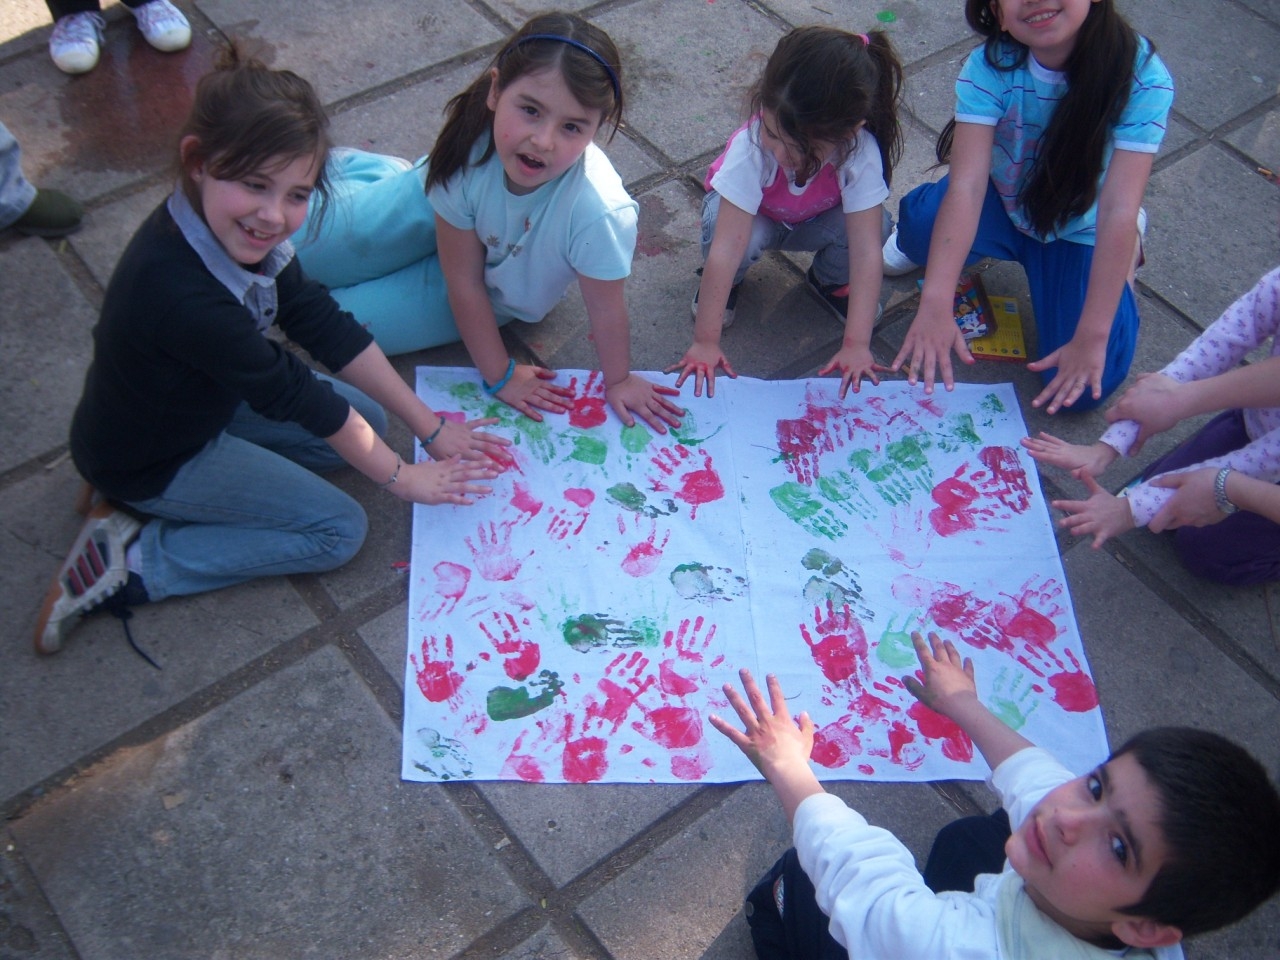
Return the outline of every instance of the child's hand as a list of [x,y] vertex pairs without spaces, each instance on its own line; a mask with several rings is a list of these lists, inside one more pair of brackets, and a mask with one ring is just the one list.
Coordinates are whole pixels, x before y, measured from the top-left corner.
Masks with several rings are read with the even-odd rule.
[[814,726],[807,713],[803,712],[793,721],[790,715],[777,676],[770,674],[766,679],[771,701],[767,704],[749,670],[744,668],[738,672],[746,695],[746,701],[731,684],[724,684],[723,690],[746,730],[741,731],[717,715],[711,715],[708,720],[719,731],[731,740],[768,779],[773,780],[773,771],[807,767],[814,740]]
[[509,466],[512,461],[505,448],[510,446],[511,440],[483,432],[477,428],[494,425],[499,422],[497,418],[484,418],[463,423],[446,419],[432,443],[423,449],[435,460],[446,460],[457,455],[467,460],[488,460],[501,466]]
[[556,372],[545,368],[529,365],[516,364],[509,382],[495,395],[501,400],[535,421],[541,422],[543,418],[538,410],[554,413],[565,413],[570,410],[573,394],[571,389],[548,382],[556,378]]
[[1184,472],[1160,475],[1150,480],[1153,486],[1175,490],[1173,497],[1165,503],[1148,524],[1148,530],[1157,533],[1183,526],[1201,527],[1219,522],[1227,516],[1218,508],[1214,488],[1218,467],[1205,467]]
[[844,345],[825,366],[817,371],[820,377],[839,369],[841,376],[840,398],[844,400],[851,386],[855,393],[859,393],[861,380],[864,376],[875,385],[879,384],[878,374],[886,369],[875,361],[869,347]]
[[1176,425],[1190,413],[1181,404],[1185,393],[1184,384],[1160,373],[1147,373],[1138,376],[1135,381],[1105,413],[1106,421],[1133,420],[1139,424],[1139,433],[1130,451],[1131,455],[1137,455],[1145,440]]
[[1034,460],[1074,472],[1081,469],[1090,476],[1098,476],[1119,456],[1118,452],[1108,444],[1098,441],[1090,445],[1073,444],[1042,431],[1037,437],[1025,437],[1020,441],[1022,446]]
[[695,397],[701,397],[705,385],[707,397],[714,397],[714,387],[717,368],[723,368],[726,374],[733,378],[737,376],[719,345],[709,345],[695,341],[680,360],[663,371],[668,373],[682,369],[675,386],[679,388],[691,374],[695,377]]
[[1102,397],[1102,378],[1105,367],[1107,342],[1106,338],[1083,338],[1078,335],[1073,339],[1042,359],[1029,363],[1026,369],[1038,372],[1056,367],[1057,371],[1050,383],[1033,399],[1032,406],[1038,408],[1048,402],[1047,413],[1054,414],[1063,406],[1069,407],[1089,388],[1095,401]]
[[1098,549],[1110,538],[1132,529],[1136,526],[1128,499],[1113,495],[1101,488],[1093,477],[1083,470],[1077,470],[1072,474],[1084,482],[1090,495],[1087,500],[1079,501],[1060,500],[1051,502],[1052,506],[1069,514],[1059,521],[1059,526],[1075,536],[1093,536],[1092,549]]
[[923,680],[914,675],[903,676],[902,680],[908,691],[929,708],[952,719],[964,711],[958,705],[978,700],[972,660],[961,656],[951,640],[943,641],[935,632],[929,632],[928,641],[917,631],[913,631],[911,639],[922,669]]
[[954,376],[951,357],[953,351],[963,363],[970,365],[975,362],[956,322],[950,303],[945,310],[928,311],[922,306],[913,320],[899,352],[889,369],[897,373],[906,362],[908,366],[908,382],[913,386],[923,377],[926,395],[932,393],[938,371],[948,392],[954,388]]
[[494,478],[500,472],[491,462],[467,461],[456,455],[446,460],[406,464],[401,467],[397,482],[388,486],[388,490],[402,499],[430,505],[445,504],[469,505],[474,503],[473,495],[483,495],[491,492],[491,488],[475,482]]
[[628,428],[634,425],[633,411],[659,434],[666,434],[668,426],[678,428],[685,410],[665,398],[679,395],[679,391],[671,387],[655,384],[634,373],[630,373],[623,381],[606,387],[605,396],[612,408]]

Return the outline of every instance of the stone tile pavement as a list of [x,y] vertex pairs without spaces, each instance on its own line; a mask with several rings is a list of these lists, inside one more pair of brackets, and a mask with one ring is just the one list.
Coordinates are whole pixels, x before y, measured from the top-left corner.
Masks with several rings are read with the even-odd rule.
[[[309,0],[179,0],[197,32],[190,52],[161,56],[144,45],[123,8],[112,3],[102,64],[83,78],[60,75],[47,58],[48,16],[40,0],[7,0],[0,8],[0,116],[22,140],[28,175],[88,201],[87,227],[67,242],[0,236],[0,575],[0,812],[0,958],[134,958],[726,958],[752,955],[738,906],[744,891],[787,844],[785,823],[764,785],[637,787],[458,783],[430,787],[397,780],[405,631],[410,510],[353,475],[338,479],[370,510],[371,537],[357,560],[334,574],[269,581],[137,611],[133,630],[165,668],[158,673],[128,651],[112,618],[89,621],[59,657],[36,659],[27,640],[39,599],[77,528],[65,431],[90,351],[89,333],[115,258],[138,221],[168,190],[174,130],[222,37],[252,40],[264,58],[310,77],[331,109],[337,141],[412,157],[426,151],[440,125],[440,108],[543,0]],[[635,367],[656,370],[673,361],[688,330],[701,173],[739,120],[742,94],[783,30],[807,22],[889,30],[908,68],[907,151],[891,202],[928,174],[934,135],[949,114],[954,76],[971,44],[958,0],[609,0],[573,4],[614,36],[624,54],[629,100],[626,126],[608,150],[641,204],[642,238],[629,291]],[[1156,43],[1179,84],[1172,127],[1148,190],[1148,265],[1140,276],[1144,325],[1135,371],[1157,368],[1277,261],[1280,193],[1256,168],[1280,169],[1280,3],[1275,0],[1126,0],[1124,10]],[[1185,575],[1165,539],[1137,531],[1097,551],[1063,538],[1063,559],[1113,742],[1142,727],[1176,720],[1231,733],[1280,770],[1280,664],[1275,593],[1214,587]],[[752,270],[726,343],[740,373],[770,378],[810,375],[832,353],[840,332],[801,284],[804,263],[779,256]],[[981,784],[840,784],[834,789],[922,854],[941,823],[991,803]],[[572,295],[541,326],[512,325],[509,342],[551,366],[591,366],[582,302]],[[1273,902],[1242,925],[1192,944],[1194,959],[1280,955],[1280,904]],[[912,315],[914,277],[885,282],[886,317],[875,346],[890,359]],[[1100,415],[1046,417],[1024,408],[1028,427],[1093,439]],[[989,362],[967,372],[968,379],[1013,380],[1026,402],[1033,380],[1020,368]],[[1027,300],[1019,269],[997,264],[986,275],[990,290]],[[461,348],[400,357],[397,367],[466,363]],[[1049,471],[1042,479],[1050,495],[1077,491],[1071,478]],[[1118,487],[1146,458],[1106,478]],[[1186,432],[1149,444],[1153,457]]]

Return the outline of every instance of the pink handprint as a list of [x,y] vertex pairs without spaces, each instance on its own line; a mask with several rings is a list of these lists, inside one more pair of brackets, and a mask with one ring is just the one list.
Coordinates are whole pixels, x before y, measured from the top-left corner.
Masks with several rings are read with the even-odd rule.
[[944,582],[934,591],[929,600],[928,618],[943,632],[951,632],[968,645],[980,649],[991,647],[1007,652],[1012,650],[1012,644],[994,622],[992,616],[993,602],[982,599],[954,584]]
[[805,408],[799,417],[777,421],[775,431],[781,460],[799,483],[810,485],[818,478],[821,455],[840,448],[852,440],[857,432],[875,430],[872,426],[859,418],[852,408],[820,395],[811,385],[806,392]]
[[814,607],[814,629],[820,639],[815,640],[805,624],[800,624],[799,628],[815,662],[828,680],[838,684],[850,680],[861,686],[871,681],[871,669],[867,658],[868,644],[864,629],[848,605],[842,605],[838,610],[829,599],[825,605],[825,617],[821,607]]
[[418,616],[419,620],[433,618],[443,613],[450,613],[454,611],[468,588],[471,572],[467,567],[448,561],[441,561],[432,568],[436,581],[433,587],[433,592],[444,599],[430,614],[425,612],[426,602],[423,603]]
[[410,659],[415,669],[418,688],[427,700],[436,703],[448,701],[456,703],[454,699],[463,682],[463,677],[454,670],[453,651],[453,639],[451,635],[445,635],[443,653],[438,651],[439,639],[431,634],[423,637],[421,648],[422,664],[420,668],[416,656],[410,653]]
[[519,481],[515,481],[513,493],[509,503],[524,514],[520,519],[522,523],[530,520],[540,512],[543,506],[543,502],[535,496],[529,488]]
[[511,535],[515,521],[488,522],[487,528],[483,521],[478,525],[476,543],[468,536],[463,538],[474,559],[476,568],[484,579],[492,582],[513,580],[518,574],[524,560],[533,554],[532,549],[522,557],[517,557],[512,554]]
[[930,514],[930,520],[936,532],[943,536],[976,529],[980,521],[1010,518],[1012,514],[1025,512],[1031,502],[1031,491],[1016,451],[1007,447],[985,447],[978,454],[983,466],[970,472],[968,463],[961,465],[952,476],[939,483],[932,491],[932,497],[937,505]]
[[677,673],[676,668],[679,661],[700,664],[704,663],[706,653],[715,637],[717,626],[713,623],[704,636],[699,636],[705,623],[704,618],[699,616],[693,621],[683,619],[675,631],[667,631],[664,637],[664,648],[675,655],[659,662],[659,687],[664,694],[682,697],[699,690],[706,679],[705,669],[698,670],[695,678]]
[[993,497],[1016,513],[1023,513],[1029,508],[1032,498],[1032,492],[1017,449],[1005,446],[989,446],[979,451],[979,458],[991,473],[983,486],[983,492]]
[[652,489],[661,492],[670,492],[667,481],[678,479],[680,486],[674,493],[675,498],[689,504],[691,519],[696,518],[697,507],[721,499],[725,496],[723,483],[713,465],[711,456],[700,447],[697,452],[703,457],[703,463],[700,467],[692,463],[690,451],[680,443],[672,447],[661,448],[651,460],[659,475],[650,477]]
[[571,378],[568,386],[575,394],[569,414],[569,421],[572,426],[583,429],[588,429],[603,424],[607,418],[607,409],[603,387],[603,377],[601,371],[592,371],[583,387],[582,395],[577,392],[577,377]]
[[993,617],[1001,632],[1011,640],[1036,648],[1046,648],[1066,629],[1059,626],[1057,620],[1064,612],[1063,606],[1058,602],[1063,592],[1062,584],[1051,578],[1045,578],[1039,581],[1034,577],[1025,583],[1016,595],[1007,595],[1005,600],[997,602],[993,611]]
[[501,638],[497,637],[486,624],[480,622],[479,627],[497,652],[504,655],[503,668],[508,677],[518,681],[529,678],[539,666],[541,654],[538,644],[520,637],[520,626],[529,627],[528,618],[523,619],[518,623],[510,613],[493,612],[491,616],[501,634]]
[[597,687],[604,695],[604,701],[600,702],[590,695],[585,698],[587,721],[597,720],[609,723],[614,733],[619,729],[639,696],[652,686],[657,679],[651,674],[646,674],[650,661],[637,651],[630,654],[620,654],[607,665]]
[[572,488],[563,492],[565,497],[574,507],[554,508],[550,511],[547,535],[553,540],[564,540],[570,536],[577,536],[582,532],[589,518],[588,507],[595,497],[590,491]]
[[[638,578],[650,575],[656,570],[671,535],[670,529],[665,530],[661,543],[657,543],[657,525],[654,519],[648,518],[649,533],[647,537],[631,547],[621,563],[621,567],[628,575]],[[626,534],[625,524],[622,515],[618,516],[618,524],[620,533]],[[631,516],[636,526],[642,525],[642,519],[637,513]]]

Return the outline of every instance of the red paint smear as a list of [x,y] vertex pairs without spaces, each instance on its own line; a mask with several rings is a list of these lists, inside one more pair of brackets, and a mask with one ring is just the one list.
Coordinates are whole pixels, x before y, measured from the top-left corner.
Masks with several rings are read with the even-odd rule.
[[657,567],[662,557],[662,551],[654,543],[652,537],[633,546],[621,562],[622,569],[632,577],[640,578],[652,574]]
[[597,781],[603,777],[607,769],[606,741],[599,737],[585,737],[566,743],[563,755],[563,775],[568,782],[584,783]]
[[522,734],[517,740],[503,767],[502,774],[504,778],[515,777],[527,782],[540,783],[545,781],[545,774],[534,757],[526,754],[518,754],[514,751],[519,749],[523,738]]
[[915,736],[902,721],[895,721],[891,726],[888,733],[891,755],[891,760],[896,764],[905,766],[909,769],[914,769],[922,763],[924,758],[922,756],[911,762],[904,759],[902,755],[903,747],[915,741]]
[[531,517],[537,515],[543,507],[543,502],[535,497],[528,488],[517,481],[514,485],[514,491],[510,504]]
[[509,656],[504,660],[503,669],[511,679],[519,681],[531,676],[538,667],[540,662],[540,648],[536,643],[519,639],[509,644],[503,643],[498,646],[498,651],[505,654],[514,652],[514,656]]
[[[417,684],[426,699],[431,702],[444,702],[456,694],[464,678],[453,670],[454,664],[452,660],[437,661],[428,659],[427,641],[423,640],[423,666],[417,673]],[[452,638],[446,638],[447,650],[452,653]]]
[[585,429],[595,427],[604,423],[607,418],[607,410],[604,398],[591,396],[579,398],[575,400],[569,414],[569,421],[572,426]]
[[571,502],[581,508],[585,508],[591,505],[595,498],[595,494],[592,490],[585,488],[569,488],[564,491],[564,497]]
[[1003,489],[998,497],[1002,503],[1019,513],[1026,512],[1031,502],[1032,496],[1026,475],[1016,451],[1012,447],[984,447],[979,453],[979,459],[992,473],[993,481],[1000,484]]
[[875,771],[873,766],[869,764],[861,764],[856,768],[863,774],[869,776],[873,775]]
[[930,523],[939,535],[945,537],[976,528],[976,522],[967,510],[977,498],[977,491],[970,485],[953,476],[934,486],[931,497],[939,505],[929,513]]
[[659,687],[664,693],[674,696],[685,696],[700,689],[697,683],[690,679],[677,674],[674,669],[674,662],[670,660],[665,660],[660,663],[659,670]]
[[695,709],[683,706],[669,705],[656,708],[647,715],[652,725],[652,731],[646,731],[639,722],[632,726],[650,739],[668,749],[690,747],[701,741],[703,737],[701,718]]
[[827,725],[816,731],[811,758],[817,763],[829,769],[834,769],[844,766],[852,757],[860,755],[863,749],[858,734],[862,727],[847,728],[844,724],[851,718],[845,717],[840,720]]
[[931,740],[943,740],[942,754],[949,759],[960,762],[969,762],[973,756],[973,743],[969,737],[955,722],[917,701],[908,709],[908,715],[915,720],[922,735]]
[[882,721],[888,713],[897,713],[901,711],[896,705],[864,691],[849,704],[850,708],[861,718],[868,721]]
[[673,776],[680,780],[687,781],[699,781],[709,772],[709,765],[700,757],[674,756],[671,760],[671,769]]
[[925,397],[917,401],[918,406],[935,416],[941,418],[944,412],[933,398]]
[[1090,677],[1081,672],[1063,672],[1049,677],[1049,683],[1054,689],[1054,701],[1068,712],[1086,712],[1099,705],[1096,688]]
[[433,568],[437,581],[435,588],[436,593],[443,597],[457,601],[464,595],[469,583],[470,571],[467,567],[448,561],[443,561],[436,564]]
[[682,487],[674,496],[690,505],[690,519],[695,518],[698,506],[724,498],[725,492],[723,484],[718,474],[711,465],[711,458],[707,455],[704,468],[690,472],[682,477]]
[[1016,613],[1005,623],[1000,624],[1006,635],[1045,648],[1057,637],[1058,631],[1054,622],[1043,614],[1027,607],[1020,606]]

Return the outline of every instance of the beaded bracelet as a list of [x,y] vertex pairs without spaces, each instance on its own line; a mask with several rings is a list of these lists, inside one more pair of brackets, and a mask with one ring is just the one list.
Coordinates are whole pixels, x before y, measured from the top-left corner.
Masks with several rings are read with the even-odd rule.
[[482,385],[488,394],[493,395],[500,391],[510,380],[516,368],[516,363],[513,358],[509,358],[508,366],[504,375],[492,386],[482,379]]
[[388,480],[378,485],[384,488],[391,486],[397,482],[403,463],[399,454],[397,452],[396,457],[397,461],[395,469],[393,473]]
[[424,448],[430,446],[444,428],[446,421],[442,416],[439,426],[428,436],[421,441],[421,443]]

